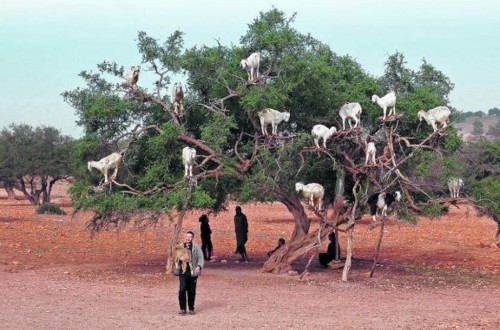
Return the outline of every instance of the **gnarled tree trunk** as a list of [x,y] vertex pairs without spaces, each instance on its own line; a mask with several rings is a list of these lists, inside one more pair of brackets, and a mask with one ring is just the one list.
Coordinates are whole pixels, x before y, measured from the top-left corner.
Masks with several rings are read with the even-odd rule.
[[303,248],[311,239],[310,235],[308,235],[310,224],[310,220],[307,216],[300,200],[296,197],[283,196],[279,199],[287,208],[295,219],[295,227],[291,237],[285,245],[271,256],[264,264],[261,270],[263,272],[268,272],[276,274],[280,274],[287,271],[291,268],[290,264],[304,253]]

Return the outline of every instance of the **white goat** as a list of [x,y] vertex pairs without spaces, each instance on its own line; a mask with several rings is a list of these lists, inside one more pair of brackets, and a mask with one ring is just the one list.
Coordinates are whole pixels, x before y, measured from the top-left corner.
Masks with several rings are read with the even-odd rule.
[[349,120],[348,121],[350,128],[353,128],[351,123],[351,119],[355,121],[354,129],[356,127],[357,127],[360,122],[360,118],[362,111],[361,105],[356,102],[352,102],[354,103],[347,103],[342,106],[339,111],[339,114],[342,119],[343,126],[343,130],[345,130],[345,122],[347,118]]
[[295,186],[298,193],[302,191],[303,196],[308,200],[310,205],[317,208],[320,212],[322,209],[324,193],[324,189],[323,186],[317,183],[310,183],[306,185],[298,181]]
[[464,187],[464,183],[462,179],[460,178],[455,178],[453,177],[448,180],[448,185],[451,197],[452,198],[459,198],[460,190],[463,185]]
[[105,183],[108,184],[108,174],[109,170],[115,169],[111,176],[111,180],[114,180],[116,177],[118,172],[119,164],[122,158],[122,154],[115,152],[103,158],[98,161],[88,161],[88,170],[92,172],[92,168],[98,169],[105,177]]
[[322,138],[323,140],[323,146],[326,150],[326,142],[331,136],[337,132],[336,128],[333,126],[330,128],[320,124],[318,124],[312,127],[311,133],[314,138],[314,142],[317,148],[320,149],[319,144],[319,139]]
[[260,120],[261,127],[263,135],[266,136],[268,135],[267,130],[267,125],[271,124],[272,128],[272,134],[275,135],[277,134],[277,125],[283,121],[288,122],[290,116],[290,112],[280,112],[274,109],[266,108],[258,113]]
[[417,115],[421,123],[423,118],[428,124],[432,126],[434,132],[437,131],[437,127],[436,123],[440,123],[442,126],[442,128],[446,128],[451,112],[449,108],[445,106],[438,106],[438,107],[431,109],[426,112],[424,110],[420,110]]
[[183,116],[184,108],[184,95],[181,82],[175,83],[172,91],[171,102],[172,103],[174,108],[174,112],[177,116],[181,117]]
[[383,118],[385,121],[386,117],[387,110],[389,107],[389,114],[387,115],[391,116],[391,114],[396,114],[395,108],[396,100],[396,96],[395,92],[392,91],[387,94],[381,98],[376,95],[372,95],[372,102],[374,102],[378,104],[383,110]]
[[259,74],[260,58],[260,54],[258,53],[252,53],[248,58],[244,59],[241,60],[240,64],[241,68],[247,72],[248,77],[248,81],[253,81],[258,78]]
[[376,165],[376,148],[374,142],[369,142],[367,145],[366,154],[365,165],[369,164]]
[[140,66],[131,66],[127,72],[125,77],[129,86],[133,89],[137,89],[137,84],[139,77],[140,70]]
[[188,147],[184,147],[182,153],[182,159],[184,166],[185,170],[184,173],[184,177],[191,177],[193,176],[192,171],[196,156],[196,151],[194,148]]

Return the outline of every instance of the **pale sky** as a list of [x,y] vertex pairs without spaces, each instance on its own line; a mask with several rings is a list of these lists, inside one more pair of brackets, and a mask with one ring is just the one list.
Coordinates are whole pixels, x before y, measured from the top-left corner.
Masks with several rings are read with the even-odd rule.
[[421,0],[417,1],[389,0],[309,0],[234,1],[212,0],[208,1],[196,0],[169,1],[161,0],[26,0],[7,1],[0,2],[0,60],[3,65],[4,78],[0,80],[0,129],[12,123],[26,123],[34,126],[49,125],[77,138],[82,136],[82,129],[76,126],[74,110],[64,102],[61,93],[83,85],[83,81],[76,75],[83,70],[96,70],[96,64],[106,60],[126,66],[140,64],[141,57],[136,49],[137,31],[143,31],[162,42],[175,28],[185,32],[185,48],[205,44],[211,46],[216,44],[215,39],[227,46],[239,44],[239,40],[260,11],[267,11],[274,6],[290,15],[297,11],[294,27],[302,33],[307,33],[327,44],[339,55],[349,55],[356,59],[368,73],[378,76],[382,74],[387,56],[397,51],[404,53],[409,68],[417,70],[423,58],[447,75],[456,86],[450,96],[451,105],[461,111],[474,111],[500,107],[500,0]]

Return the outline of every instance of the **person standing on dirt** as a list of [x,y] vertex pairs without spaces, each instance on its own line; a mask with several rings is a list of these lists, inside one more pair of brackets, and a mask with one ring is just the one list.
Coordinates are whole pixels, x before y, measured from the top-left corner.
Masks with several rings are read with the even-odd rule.
[[191,251],[191,260],[187,257],[181,257],[179,261],[179,268],[182,270],[179,275],[179,293],[178,297],[180,308],[179,314],[186,315],[186,295],[187,297],[187,304],[189,308],[189,315],[195,315],[195,303],[197,279],[200,274],[204,264],[203,252],[199,246],[193,242],[194,234],[192,231],[187,231],[183,245],[183,246]]
[[[334,260],[339,260],[340,258],[340,246],[339,246],[335,232],[331,232],[328,237],[330,241],[326,253],[320,253],[318,257],[320,263],[322,267],[327,268],[329,263]],[[338,255],[337,253],[338,250]]]
[[211,240],[211,236],[212,232],[209,223],[209,219],[207,215],[203,214],[199,219],[200,225],[201,239],[202,243],[201,248],[203,252],[204,259],[210,261],[213,254],[213,245]]
[[234,221],[236,238],[236,249],[235,253],[241,254],[240,262],[247,262],[249,261],[246,250],[245,245],[248,239],[248,224],[246,215],[242,213],[241,207],[236,205],[235,211],[236,213],[234,217]]

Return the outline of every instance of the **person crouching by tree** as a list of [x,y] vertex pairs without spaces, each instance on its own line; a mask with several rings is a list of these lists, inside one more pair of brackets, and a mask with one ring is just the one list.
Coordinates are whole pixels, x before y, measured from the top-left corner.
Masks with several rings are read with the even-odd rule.
[[319,259],[319,263],[320,263],[322,267],[327,268],[329,263],[334,260],[339,260],[340,258],[340,246],[339,246],[335,232],[331,232],[328,237],[330,241],[326,253],[320,253],[318,257]]
[[201,248],[203,252],[204,259],[210,261],[212,256],[213,256],[213,245],[211,240],[211,236],[212,232],[209,223],[209,219],[207,215],[203,214],[199,219],[200,225],[201,239],[202,243]]
[[193,242],[194,234],[191,230],[186,232],[185,240],[181,247],[186,251],[177,254],[175,267],[179,268],[179,293],[178,297],[180,308],[179,314],[186,315],[186,295],[187,297],[187,305],[189,308],[189,315],[195,315],[195,303],[197,279],[200,274],[204,264],[203,252],[199,246]]
[[283,246],[285,245],[285,239],[283,238],[279,238],[278,241],[278,245],[272,250],[267,253],[268,258],[270,258],[274,252],[275,252]]
[[236,238],[236,249],[235,253],[241,254],[240,262],[247,262],[249,261],[246,250],[245,245],[248,239],[248,224],[246,215],[242,213],[241,207],[236,205],[235,211],[236,213],[234,217],[234,221]]

